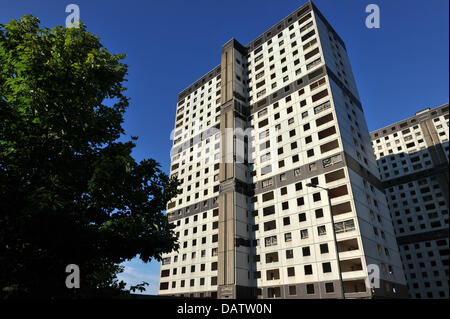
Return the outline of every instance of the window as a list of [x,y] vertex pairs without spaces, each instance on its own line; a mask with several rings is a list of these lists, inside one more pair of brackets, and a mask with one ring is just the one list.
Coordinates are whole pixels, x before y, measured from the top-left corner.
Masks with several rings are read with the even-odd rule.
[[273,181],[272,178],[268,178],[270,179],[263,180],[262,183],[262,188],[266,188],[271,186],[273,185]]
[[268,112],[267,108],[264,109],[258,112],[258,117],[260,117],[265,116]]
[[326,235],[326,226],[324,225],[320,226],[317,227],[318,233],[319,236],[323,236]]
[[323,273],[327,273],[331,272],[331,263],[329,262],[325,262],[327,263],[322,263],[322,267]]
[[332,114],[333,113],[330,113],[320,118],[316,119],[316,126],[318,127],[329,122],[333,120],[334,118]]
[[325,89],[320,92],[312,96],[312,102],[315,102],[325,97],[326,96],[328,96],[328,91],[329,90]]
[[313,194],[313,198],[314,202],[316,202],[321,200],[321,196],[319,191],[318,193]]
[[303,36],[302,37],[301,39],[303,43],[304,42],[315,34],[315,30],[313,30],[309,32]]
[[[257,80],[264,76],[264,71],[262,71],[260,72],[255,75],[255,79]],[[261,56],[262,58],[262,55]]]
[[310,125],[311,124],[308,123],[304,124],[303,129],[305,131],[309,130],[310,129]]
[[321,79],[317,81],[312,83],[310,86],[310,90],[312,91],[326,84],[326,80],[325,78],[321,78]]
[[329,244],[324,243],[326,244],[321,244],[320,247],[321,254],[325,254],[329,252],[328,245]]
[[299,222],[305,222],[307,220],[306,217],[306,213],[301,213],[297,216],[299,216]]
[[294,257],[293,252],[293,250],[291,249],[287,250],[286,251],[286,259],[292,259]]
[[[305,51],[306,49],[310,48],[315,44],[317,43],[317,39],[314,39],[310,41],[303,46],[303,50]],[[299,21],[300,23],[300,20]]]
[[169,283],[167,282],[161,282],[160,285],[160,290],[165,290],[169,289],[169,285],[168,287]]
[[262,168],[261,169],[261,175],[265,175],[271,173],[272,171],[271,165],[268,165]]
[[320,146],[320,149],[322,154],[326,152],[328,152],[339,147],[338,139],[333,141],[329,142]]
[[280,278],[279,271],[278,269],[275,269],[271,270],[267,270],[266,275],[267,276],[266,279],[269,280],[278,280]]
[[268,120],[267,118],[263,120],[258,123],[258,127],[261,128],[267,125],[268,125]]
[[264,62],[262,62],[256,66],[255,67],[255,71],[257,71],[263,67],[264,66]]
[[162,261],[162,265],[165,265],[170,264],[171,260],[171,257],[165,257],[167,258],[163,258]]
[[272,263],[277,262],[279,261],[278,257],[278,253],[276,252],[272,252],[274,253],[270,253],[266,254],[265,261],[267,263]]
[[314,114],[317,114],[321,112],[330,108],[331,108],[331,106],[330,101],[326,101],[328,102],[325,102],[315,107],[314,108]]
[[309,237],[308,232],[308,230],[306,229],[304,229],[300,231],[301,239],[307,239]]
[[264,138],[269,136],[269,129],[268,129],[260,133],[259,134],[259,139],[264,139]]
[[339,169],[341,170],[334,171],[330,173],[326,174],[325,173],[325,177],[326,183],[330,183],[335,181],[341,179],[345,178],[345,173],[343,169]]
[[289,286],[288,291],[289,291],[289,295],[293,296],[296,295],[297,295],[296,286]]
[[267,247],[277,245],[277,236],[270,236],[265,238],[265,246]]
[[311,255],[310,251],[310,247],[308,245],[307,247],[303,247],[302,249],[302,253],[304,257],[309,256]]
[[317,209],[316,211],[315,209],[315,214],[316,218],[322,218],[324,216],[323,213],[323,209]]
[[305,137],[305,143],[308,144],[312,142],[312,136],[309,136]]
[[301,28],[300,27],[300,31],[301,33],[305,31],[313,26],[313,21],[311,21],[305,25]]
[[295,276],[295,268],[293,267],[288,267],[287,270],[288,277],[292,277]]
[[[162,270],[161,273],[161,277],[168,277],[170,274],[170,270],[168,269],[166,270]],[[174,274],[176,274],[176,267],[174,270]]]
[[275,213],[275,206],[273,205],[271,206],[269,206],[265,208],[263,208],[263,216],[267,216]]
[[309,70],[313,68],[321,63],[321,59],[320,57],[315,60],[311,62],[306,65],[307,70]]
[[307,275],[312,275],[313,273],[312,265],[305,265],[304,268],[304,274]]
[[308,79],[311,80],[319,76],[324,73],[324,68],[319,68],[314,71],[308,74]]
[[292,241],[292,235],[289,231],[289,233],[286,233],[284,234],[285,242],[289,242]]
[[[329,194],[330,192],[330,198],[334,198],[346,195],[348,194],[348,190],[346,185],[344,185],[330,189]],[[377,205],[374,200],[375,207]]]
[[319,53],[319,49],[318,47],[314,49],[306,54],[305,54],[304,58],[305,56],[305,60],[307,60],[315,55]]
[[[258,89],[264,85],[265,85],[265,80],[263,80],[257,83],[256,84],[256,89]],[[263,90],[264,92],[266,91],[264,90]],[[259,118],[259,113],[258,116]]]
[[340,154],[324,159],[322,162],[324,168],[334,165],[340,162],[342,162],[342,158],[341,154]]
[[349,220],[341,222],[338,222],[334,224],[334,229],[336,233],[339,233],[351,231],[355,229],[355,227],[354,220],[352,219]]
[[275,229],[276,229],[276,221],[274,220],[267,222],[264,223],[264,231],[269,231]]
[[335,126],[333,126],[318,132],[318,136],[319,140],[323,139],[330,136],[334,134],[336,134],[336,130]]
[[269,192],[268,192],[262,195],[262,200],[263,202],[273,200],[274,198],[274,193],[275,192],[271,191]]
[[306,293],[309,294],[313,294],[315,293],[314,284],[307,284],[306,287]]

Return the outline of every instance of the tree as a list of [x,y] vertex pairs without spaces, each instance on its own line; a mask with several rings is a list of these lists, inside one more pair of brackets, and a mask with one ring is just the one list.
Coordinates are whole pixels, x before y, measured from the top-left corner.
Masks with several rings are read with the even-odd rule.
[[[167,176],[153,158],[136,162],[131,155],[136,136],[125,142],[117,140],[125,133],[122,127],[124,113],[129,103],[123,85],[128,67],[121,62],[126,55],[111,54],[102,46],[98,37],[88,32],[84,24],[77,28],[40,28],[38,19],[29,15],[0,26],[0,279],[0,294],[4,297],[24,296],[35,297],[83,297],[95,295],[116,294],[125,284],[117,280],[116,274],[123,270],[119,263],[137,256],[145,262],[155,259],[160,260],[161,254],[178,248],[173,229],[163,212],[168,202],[178,194],[178,180]],[[77,264],[80,270],[80,289],[67,289],[65,284],[67,264]]]

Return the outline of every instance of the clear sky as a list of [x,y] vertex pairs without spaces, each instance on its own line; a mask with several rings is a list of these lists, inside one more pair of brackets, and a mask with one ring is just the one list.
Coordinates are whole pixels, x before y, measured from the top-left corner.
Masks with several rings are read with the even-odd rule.
[[[220,47],[233,37],[245,45],[305,3],[307,1],[281,0],[276,1],[258,0],[229,0],[226,7],[221,1],[205,0],[149,1],[127,0],[0,0],[0,23],[5,23],[24,14],[33,14],[41,20],[42,26],[53,27],[58,24],[64,25],[67,14],[64,10],[68,4],[75,3],[80,7],[81,19],[92,33],[99,35],[104,46],[114,53],[126,53],[129,72],[127,85],[131,104],[126,114],[124,126],[128,135],[140,136],[134,154],[137,160],[148,157],[156,158],[167,172],[169,167],[170,135],[173,125],[178,93],[220,63]],[[317,0],[313,1],[344,41],[347,48],[369,129],[374,130],[413,115],[417,111],[427,107],[438,106],[448,102],[449,78],[449,0]],[[126,264],[126,271],[121,277],[131,284],[144,280],[152,284],[147,293],[156,293],[159,269],[159,264],[155,262],[146,265],[134,260]],[[378,4],[381,12],[380,29],[369,29],[365,27],[366,7],[370,3]]]

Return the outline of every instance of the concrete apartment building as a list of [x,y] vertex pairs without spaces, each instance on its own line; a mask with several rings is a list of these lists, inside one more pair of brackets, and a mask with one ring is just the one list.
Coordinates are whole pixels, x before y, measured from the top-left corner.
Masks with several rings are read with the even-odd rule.
[[168,205],[167,214],[179,239],[180,250],[163,255],[158,294],[162,295],[213,298],[338,298],[407,297],[408,293],[392,221],[371,144],[370,137],[344,42],[311,1],[297,10],[245,46],[233,38],[221,48],[221,64],[179,94],[178,98],[171,156],[171,174],[182,181],[182,193]]
[[449,266],[449,115],[449,104],[431,109],[426,109],[405,120],[375,131],[371,133],[372,143],[377,160],[381,177],[388,201],[410,294],[411,298],[449,298],[448,274]]

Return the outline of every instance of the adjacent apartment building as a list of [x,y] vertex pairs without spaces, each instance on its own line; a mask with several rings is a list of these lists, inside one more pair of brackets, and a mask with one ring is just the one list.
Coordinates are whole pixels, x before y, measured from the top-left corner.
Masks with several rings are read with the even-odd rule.
[[449,105],[447,104],[432,109],[428,108],[417,113],[412,117],[378,130],[371,133],[372,144],[378,164],[382,182],[385,189],[401,256],[411,298],[449,298],[449,144]]
[[408,293],[392,221],[371,144],[370,137],[344,42],[312,2],[308,2],[245,46],[233,39],[223,45],[220,54],[220,64],[179,94],[175,119],[171,157],[171,174],[181,180],[182,193],[167,206],[167,215],[178,237],[180,250],[163,255],[158,295],[215,298],[338,298],[407,297]]

